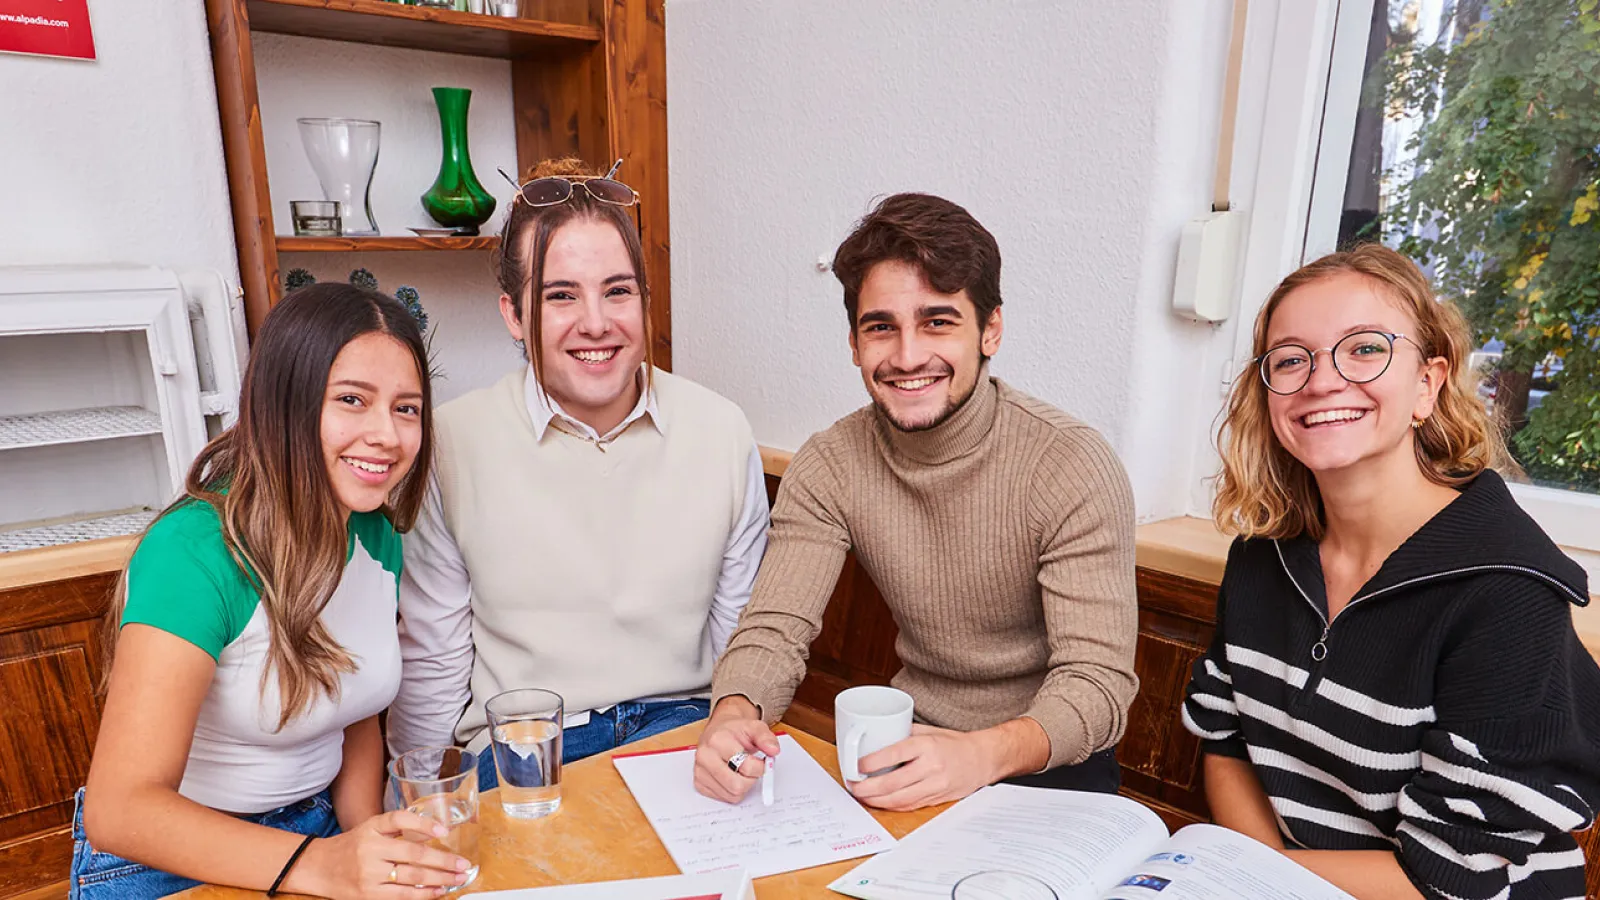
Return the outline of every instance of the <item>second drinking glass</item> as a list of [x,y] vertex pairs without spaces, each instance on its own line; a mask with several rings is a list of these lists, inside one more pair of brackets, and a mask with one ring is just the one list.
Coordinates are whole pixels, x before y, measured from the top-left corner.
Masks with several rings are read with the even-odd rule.
[[[428,846],[463,856],[469,863],[466,885],[477,877],[479,866],[478,760],[476,754],[456,747],[421,747],[396,757],[389,765],[390,783],[399,807],[443,824],[448,830],[446,837],[428,840]],[[458,890],[466,884],[448,889]]]
[[564,702],[560,694],[540,689],[518,689],[497,694],[486,703],[485,708],[490,728],[502,807],[508,816],[521,819],[539,818],[557,812],[561,802],[562,737]]

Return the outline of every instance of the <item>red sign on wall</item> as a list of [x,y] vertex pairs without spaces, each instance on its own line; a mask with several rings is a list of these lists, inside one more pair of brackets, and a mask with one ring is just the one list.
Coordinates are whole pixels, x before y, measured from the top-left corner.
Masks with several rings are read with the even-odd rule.
[[94,60],[95,53],[88,12],[88,0],[0,0],[0,51]]

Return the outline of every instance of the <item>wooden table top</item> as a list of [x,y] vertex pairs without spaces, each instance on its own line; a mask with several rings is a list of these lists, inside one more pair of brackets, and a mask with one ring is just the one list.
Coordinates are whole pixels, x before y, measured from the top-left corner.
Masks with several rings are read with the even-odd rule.
[[[530,821],[509,819],[503,815],[496,790],[481,794],[481,872],[473,884],[456,896],[482,891],[583,883],[679,874],[677,869],[606,753],[564,767],[562,807],[556,815]],[[798,900],[832,896],[825,886],[864,860],[856,859],[755,880],[758,900]],[[702,721],[624,746],[620,752],[629,753],[694,744],[704,727]],[[948,804],[908,813],[869,811],[892,834],[899,839],[947,808]],[[837,780],[842,781],[832,744],[788,726],[783,728]],[[264,897],[264,893],[206,885],[178,895],[189,900],[241,900]]]

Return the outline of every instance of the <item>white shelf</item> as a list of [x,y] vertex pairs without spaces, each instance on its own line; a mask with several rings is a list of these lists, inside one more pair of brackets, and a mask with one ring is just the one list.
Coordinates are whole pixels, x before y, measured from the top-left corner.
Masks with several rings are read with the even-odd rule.
[[157,516],[158,510],[140,509],[91,516],[48,524],[37,525],[10,531],[0,530],[0,553],[41,548],[110,537],[124,536],[139,533]]
[[0,450],[79,443],[109,439],[157,434],[162,432],[160,417],[156,412],[137,406],[116,406],[19,415],[0,416]]

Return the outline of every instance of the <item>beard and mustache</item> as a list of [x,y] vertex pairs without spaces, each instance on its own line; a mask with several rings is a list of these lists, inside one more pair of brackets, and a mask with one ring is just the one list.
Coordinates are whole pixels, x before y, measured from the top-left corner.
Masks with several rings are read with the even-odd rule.
[[[912,433],[930,430],[944,423],[969,400],[976,388],[978,379],[958,398],[951,395],[950,387],[954,383],[955,368],[941,359],[936,358],[927,365],[910,372],[897,369],[887,363],[881,364],[873,373],[872,380],[877,389],[869,392],[875,407],[892,426],[903,432]],[[884,400],[883,395],[892,396],[896,389],[888,382],[914,380],[920,378],[947,378],[945,404],[933,416],[914,420],[904,419],[897,415]]]

